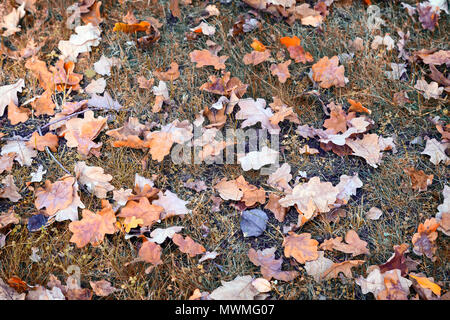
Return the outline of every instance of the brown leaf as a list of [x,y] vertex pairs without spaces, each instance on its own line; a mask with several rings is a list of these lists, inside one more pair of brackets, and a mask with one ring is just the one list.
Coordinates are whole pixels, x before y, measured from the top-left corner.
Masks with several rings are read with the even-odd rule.
[[297,234],[290,232],[288,236],[284,238],[283,243],[285,257],[293,257],[299,263],[303,264],[307,261],[311,261],[315,260],[319,257],[317,247],[319,242],[311,238],[311,234],[307,233]]
[[113,177],[108,174],[104,174],[104,169],[100,167],[91,166],[87,166],[84,161],[80,161],[75,164],[74,171],[77,178],[80,184],[86,186],[87,190],[92,193],[97,197],[101,199],[106,198],[108,191],[112,191],[114,188],[109,182]]
[[116,221],[116,217],[111,206],[107,200],[102,200],[102,210],[96,213],[86,209],[82,211],[82,219],[79,221],[74,221],[69,224],[69,229],[73,234],[70,241],[76,244],[79,249],[90,243],[94,246],[96,246],[102,242],[106,234],[114,234],[116,231],[115,225]]
[[16,157],[16,153],[14,152],[9,152],[11,153],[7,153],[0,157],[0,174],[4,172],[5,170],[8,172],[10,172],[12,170],[14,158]]
[[271,53],[269,49],[264,51],[251,51],[253,52],[247,54],[243,57],[243,61],[245,65],[247,65],[251,64],[255,66],[267,60],[271,57]]
[[360,239],[357,233],[353,230],[350,230],[346,233],[345,240],[346,243],[342,242],[342,237],[332,238],[334,239],[325,240],[320,246],[320,248],[326,250],[330,250],[334,249],[346,253],[351,253],[353,257],[362,254],[369,254],[369,250],[367,247],[368,243]]
[[170,65],[170,69],[169,70],[165,72],[155,71],[154,73],[157,78],[162,81],[173,81],[179,78],[180,75],[179,68],[178,64],[176,62],[172,62]]
[[352,272],[351,268],[361,265],[366,261],[363,260],[350,260],[340,263],[335,263],[327,270],[322,274],[322,277],[326,280],[334,278],[337,278],[340,272],[341,272],[345,275],[344,276],[350,279],[353,278]]
[[122,208],[120,214],[118,214],[118,217],[125,218],[124,223],[129,224],[133,218],[143,220],[139,225],[144,226],[152,226],[156,221],[160,219],[161,213],[165,210],[161,206],[150,204],[149,200],[145,197],[141,197],[138,202],[136,201],[128,201],[125,207]]
[[426,191],[428,186],[432,183],[434,175],[426,175],[423,170],[416,170],[414,167],[404,168],[404,172],[408,174],[411,180],[412,189],[420,192],[422,191]]
[[117,291],[118,291],[118,289],[112,286],[111,283],[105,280],[101,280],[97,281],[91,281],[89,282],[94,292],[97,296],[105,297]]
[[274,64],[271,65],[270,70],[272,74],[272,75],[277,76],[280,83],[285,83],[287,79],[291,77],[288,67],[290,65],[291,61],[292,60],[288,60],[284,62],[276,65]]
[[193,257],[199,254],[206,252],[206,249],[201,245],[195,242],[188,236],[187,235],[184,239],[182,235],[181,235],[177,233],[172,237],[172,241],[178,246],[181,252],[189,254],[190,257]]
[[31,102],[32,108],[36,111],[33,113],[37,116],[44,115],[54,115],[54,110],[56,106],[52,99],[53,90],[48,89],[37,99],[35,101]]
[[161,257],[162,249],[158,244],[150,241],[144,241],[140,249],[138,254],[140,259],[146,262],[155,265],[163,264],[162,263]]
[[344,75],[344,66],[338,66],[339,60],[337,56],[333,56],[330,60],[327,56],[325,56],[312,66],[313,76],[312,76],[314,81],[319,82],[320,87],[325,88],[329,88],[333,85],[337,87],[344,87],[347,81]]
[[261,273],[265,279],[269,280],[269,281],[273,278],[278,280],[287,281],[291,281],[300,274],[296,271],[281,271],[281,268],[283,260],[282,258],[278,259],[279,260],[275,259],[275,255],[276,247],[256,251],[255,249],[251,248],[248,253],[248,257],[253,264],[261,267]]
[[17,107],[15,103],[11,100],[11,101],[8,106],[8,118],[10,121],[12,125],[17,125],[15,124],[26,122],[29,118],[30,110],[29,110],[25,108]]
[[213,66],[217,70],[226,69],[225,62],[228,58],[228,56],[221,56],[213,55],[209,50],[205,49],[203,50],[195,50],[189,54],[190,58],[191,58],[191,62],[197,63],[196,67],[199,68],[205,66]]
[[424,223],[420,223],[418,228],[418,232],[413,235],[412,240],[413,246],[414,244],[413,250],[415,254],[421,256],[424,254],[433,261],[437,258],[434,255],[437,249],[436,241],[438,234],[436,231],[440,224],[434,217],[430,219],[426,219]]
[[50,151],[56,152],[58,147],[58,137],[55,135],[49,132],[44,135],[45,136],[40,136],[38,132],[36,130],[32,135],[30,139],[27,143],[28,146],[38,150],[39,151],[44,151],[45,147],[49,147]]
[[394,245],[394,253],[385,263],[378,266],[380,270],[381,273],[395,269],[399,269],[401,271],[401,275],[404,276],[408,273],[408,267],[405,254],[410,251],[408,251],[408,249],[409,245],[404,243],[400,245]]
[[275,217],[279,222],[283,222],[285,218],[286,212],[287,214],[288,209],[281,206],[278,202],[281,197],[274,193],[270,193],[269,196],[269,200],[265,207],[264,208],[271,211],[273,214],[274,212]]

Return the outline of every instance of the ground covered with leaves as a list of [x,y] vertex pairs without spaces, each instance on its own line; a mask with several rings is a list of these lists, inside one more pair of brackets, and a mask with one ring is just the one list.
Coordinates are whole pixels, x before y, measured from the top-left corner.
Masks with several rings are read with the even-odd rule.
[[[187,1],[7,0],[0,4],[1,47],[0,100],[1,143],[0,236],[0,299],[400,299],[448,299],[448,237],[450,230],[450,192],[449,179],[450,131],[448,107],[450,51],[447,1],[291,0]],[[237,135],[227,140],[219,139],[232,129],[258,133],[259,148],[246,139],[239,150]],[[229,158],[220,162],[227,150],[232,150]]]

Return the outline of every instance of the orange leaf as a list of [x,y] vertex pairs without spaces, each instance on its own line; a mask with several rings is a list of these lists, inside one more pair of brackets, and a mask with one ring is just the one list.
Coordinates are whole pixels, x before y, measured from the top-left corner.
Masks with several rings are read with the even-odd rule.
[[86,209],[82,210],[82,219],[79,221],[74,221],[69,224],[69,229],[73,234],[70,241],[76,244],[79,249],[90,243],[95,246],[102,242],[106,234],[114,234],[116,231],[115,225],[116,217],[111,206],[107,200],[102,200],[102,210],[96,213]]
[[165,72],[155,71],[154,73],[156,77],[160,80],[165,81],[173,81],[177,79],[180,75],[179,69],[179,65],[175,62],[173,62],[170,64],[170,68],[169,70]]
[[133,33],[141,31],[145,32],[148,31],[151,25],[149,22],[145,21],[141,21],[140,23],[134,24],[116,23],[113,29],[113,31],[117,31],[127,33]]
[[58,211],[67,207],[72,203],[73,199],[73,186],[76,181],[74,177],[70,176],[65,176],[52,184],[48,179],[45,183],[44,189],[41,187],[36,190],[36,194],[35,205],[37,209],[46,208],[46,215],[50,216],[54,215]]
[[228,56],[221,56],[213,55],[209,50],[205,49],[203,50],[195,50],[189,54],[191,61],[197,63],[196,67],[199,68],[205,66],[214,66],[215,70],[226,69],[225,62],[228,58]]
[[300,40],[297,36],[293,36],[295,37],[284,37],[280,39],[280,43],[286,46],[287,48],[291,46],[300,46],[301,41]]
[[415,276],[411,274],[409,276],[415,279],[422,288],[430,289],[432,292],[439,296],[440,296],[441,292],[441,287],[435,283],[429,280],[428,278],[424,277]]
[[255,51],[262,52],[266,50],[266,47],[259,41],[260,40],[254,39],[251,45],[251,46]]
[[145,226],[152,226],[156,221],[160,219],[160,215],[164,210],[161,206],[150,204],[149,200],[145,197],[140,197],[139,202],[135,201],[128,201],[125,207],[122,208],[120,214],[117,216],[120,217],[125,218],[124,224],[129,224],[133,219],[140,219],[143,221],[138,225]]
[[34,131],[30,139],[27,143],[27,145],[40,151],[44,151],[47,146],[51,151],[55,152],[57,151],[58,143],[58,137],[55,135],[49,132],[44,135],[45,136],[40,136],[38,132]]
[[157,244],[151,241],[145,241],[142,245],[140,249],[138,254],[141,259],[146,262],[150,263],[154,265],[162,264],[161,256],[162,248]]
[[357,102],[354,100],[350,99],[346,100],[349,102],[351,106],[350,107],[348,111],[349,112],[357,112],[371,114],[372,112],[371,110],[366,108],[362,106],[361,102]]
[[290,232],[288,236],[284,238],[283,245],[284,249],[284,253],[287,258],[292,257],[299,263],[303,264],[307,261],[311,261],[315,260],[319,258],[317,247],[319,242],[311,238],[311,234],[307,233],[297,234]]
[[197,243],[191,238],[187,235],[184,239],[183,236],[179,234],[175,234],[172,239],[174,243],[178,246],[181,252],[189,254],[190,257],[193,257],[199,254],[206,252],[206,249],[201,245]]
[[11,99],[11,101],[8,106],[8,118],[13,126],[19,123],[25,122],[29,119],[29,115],[30,111],[28,109],[24,108],[17,107],[13,101]]

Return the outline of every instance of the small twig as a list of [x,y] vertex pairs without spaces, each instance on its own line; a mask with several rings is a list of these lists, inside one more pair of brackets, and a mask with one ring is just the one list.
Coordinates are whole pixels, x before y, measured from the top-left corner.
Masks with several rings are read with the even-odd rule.
[[[58,164],[61,169],[67,173],[67,174],[71,175],[73,174],[69,171],[60,163],[49,149],[46,145],[45,149],[48,155]],[[42,136],[42,132],[40,127],[37,127],[38,132],[40,136]]]

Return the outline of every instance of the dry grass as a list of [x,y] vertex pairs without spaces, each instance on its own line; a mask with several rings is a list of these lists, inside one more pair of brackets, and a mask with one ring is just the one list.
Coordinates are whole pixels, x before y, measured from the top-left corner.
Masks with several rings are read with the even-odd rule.
[[[0,277],[6,279],[14,275],[31,284],[45,284],[51,273],[64,280],[70,264],[81,267],[82,286],[89,287],[89,281],[106,279],[122,290],[112,297],[119,299],[186,299],[197,288],[209,292],[220,285],[220,280],[230,280],[239,275],[259,274],[259,268],[252,265],[246,256],[249,248],[277,247],[277,257],[282,255],[282,226],[271,214],[267,231],[258,238],[244,238],[239,228],[238,211],[225,202],[218,213],[210,212],[212,189],[197,193],[182,186],[187,179],[202,179],[209,186],[219,177],[235,178],[244,173],[239,165],[174,165],[167,157],[161,164],[151,160],[145,170],[141,167],[142,151],[122,148],[112,148],[105,134],[99,137],[104,144],[101,157],[88,159],[88,164],[102,167],[115,177],[112,182],[116,188],[131,188],[135,173],[148,177],[157,174],[156,187],[170,190],[188,202],[193,213],[181,221],[176,217],[163,222],[160,227],[184,225],[184,232],[207,248],[222,253],[216,259],[199,265],[196,258],[190,258],[177,250],[171,242],[163,245],[163,263],[147,275],[143,263],[126,264],[138,256],[135,240],[125,240],[123,234],[109,235],[100,246],[77,249],[69,241],[68,223],[57,223],[39,232],[29,233],[25,225],[16,225],[8,237],[6,246],[0,250]],[[347,230],[354,229],[369,245],[371,254],[365,258],[366,264],[354,271],[362,275],[368,265],[384,263],[391,255],[395,244],[409,243],[420,222],[434,216],[442,199],[441,192],[449,177],[445,166],[434,166],[420,153],[424,148],[408,144],[415,136],[439,137],[428,118],[437,115],[446,118],[445,101],[425,101],[412,87],[425,72],[417,64],[409,71],[407,82],[387,80],[383,73],[389,63],[398,61],[395,53],[372,51],[368,45],[366,50],[344,66],[350,82],[345,88],[321,90],[321,97],[328,102],[346,103],[348,97],[360,101],[371,109],[376,127],[371,131],[386,136],[397,135],[399,152],[394,155],[385,152],[384,163],[374,170],[358,157],[342,157],[321,151],[317,156],[298,155],[297,149],[306,144],[317,147],[314,141],[307,141],[294,134],[294,124],[284,123],[282,127],[283,146],[282,159],[291,165],[294,177],[300,171],[336,184],[342,174],[358,173],[364,185],[346,206],[347,216],[334,225],[318,218],[305,225],[301,231],[311,233],[314,238],[321,241],[332,236],[343,236]],[[124,63],[121,69],[114,69],[106,89],[130,111],[111,114],[110,128],[116,128],[131,116],[137,116],[142,122],[153,121],[166,124],[176,119],[194,121],[196,113],[215,102],[215,97],[197,89],[215,72],[209,68],[196,69],[187,55],[193,50],[205,48],[206,36],[194,41],[184,40],[186,30],[194,26],[193,17],[198,17],[201,10],[198,6],[182,9],[184,20],[176,23],[167,20],[167,6],[154,7],[145,1],[120,5],[117,1],[105,0],[103,4],[104,25],[101,45],[79,60],[75,72],[84,73],[103,55],[119,57]],[[335,8],[327,19],[322,32],[296,24],[291,27],[282,21],[275,21],[270,15],[262,14],[263,25],[261,30],[232,39],[226,35],[239,14],[248,8],[240,5],[241,1],[235,1],[230,5],[219,5],[221,16],[210,21],[218,31],[211,39],[224,47],[220,55],[228,55],[227,70],[249,85],[246,96],[271,101],[273,96],[279,96],[300,115],[301,123],[320,128],[325,118],[319,100],[302,94],[313,87],[307,76],[310,65],[290,64],[292,78],[282,85],[270,73],[267,63],[254,67],[244,66],[242,56],[251,51],[250,44],[254,37],[260,39],[275,52],[284,51],[279,42],[279,37],[297,35],[305,48],[315,59],[347,52],[349,40],[359,36],[369,43],[373,38],[366,26],[367,15],[363,6],[357,2],[349,8]],[[293,260],[285,259],[283,269],[300,270],[301,276],[290,283],[274,282],[273,299],[371,299],[370,295],[364,296],[353,280],[335,279],[318,284]],[[382,29],[397,38],[396,30],[411,31],[408,49],[436,48],[448,49],[448,16],[442,16],[440,26],[434,33],[424,30],[410,19],[397,3],[389,1],[379,4],[389,25]],[[129,10],[133,10],[139,20],[152,15],[164,23],[160,42],[146,51],[126,44],[135,37],[112,32],[113,25]],[[166,69],[173,60],[180,65],[181,77],[168,87],[174,105],[165,109],[168,118],[150,112],[154,97],[150,92],[138,89],[136,78],[140,75],[149,78],[156,68]],[[38,55],[48,63],[54,63],[59,39],[68,39],[71,31],[64,27],[65,9],[71,1],[48,1],[51,8],[50,17],[33,35],[36,40],[46,36],[46,44]],[[33,194],[24,187],[30,173],[41,163],[47,171],[46,179],[54,181],[65,174],[45,153],[39,153],[32,168],[14,166],[13,175],[24,199],[15,205],[15,210],[23,219],[35,212]],[[448,241],[439,235],[436,263],[423,257],[418,269],[439,282],[448,291]],[[1,60],[0,84],[8,84],[22,76],[28,84],[20,100],[24,102],[40,92],[37,81],[23,68],[24,62]],[[426,192],[417,193],[401,186],[410,182],[402,169],[410,165],[434,175],[433,183]],[[25,136],[49,120],[42,117],[30,119],[26,124],[12,127],[4,116],[0,121],[3,132]],[[56,157],[71,172],[75,162],[81,160],[77,152],[61,143]],[[399,90],[406,90],[412,102],[403,107],[393,106],[392,95]],[[364,214],[373,206],[381,208],[385,215],[378,221],[366,220]],[[252,184],[266,187],[266,177],[247,171],[244,176]],[[91,211],[100,208],[100,202],[83,191],[81,200]],[[42,261],[34,264],[29,258],[32,246],[38,248]],[[326,256],[337,262],[350,256],[327,251]],[[291,209],[284,224],[296,223],[297,215]],[[1,199],[0,209],[5,212],[12,203]],[[232,116],[226,127],[238,127],[239,123]],[[211,230],[207,237],[202,237],[202,224]],[[27,21],[24,30],[31,29],[34,21]],[[105,117],[106,112],[96,112]]]

